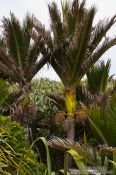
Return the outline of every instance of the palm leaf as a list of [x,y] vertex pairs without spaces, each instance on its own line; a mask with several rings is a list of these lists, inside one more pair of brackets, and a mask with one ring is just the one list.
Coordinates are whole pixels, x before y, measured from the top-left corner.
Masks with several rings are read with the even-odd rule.
[[1,48],[0,51],[0,57],[1,65],[3,63],[10,71],[15,73],[16,75],[17,73],[16,68],[14,63],[12,59],[6,54],[6,50],[3,48]]
[[95,14],[96,10],[95,7],[93,7],[89,10],[88,15],[87,13],[84,22],[83,20],[83,25],[80,30],[78,45],[78,51],[76,57],[76,61],[73,63],[75,63],[72,70],[72,73],[71,78],[72,76],[71,80],[74,76],[75,77],[77,70],[77,68],[78,70],[81,64],[82,66],[82,62],[84,58],[85,53],[86,55],[88,44],[89,46],[89,41],[92,30],[93,19],[94,19]]
[[[4,65],[5,64],[0,63],[0,77],[5,80],[9,82],[9,83],[16,82],[18,77],[17,74],[14,74],[13,69],[10,69]],[[1,58],[1,57],[0,56],[0,58]]]
[[52,4],[48,6],[49,10],[49,12],[51,20],[51,27],[54,34],[54,39],[55,43],[54,44],[58,45],[56,46],[60,46],[60,45],[64,40],[64,33],[63,26],[62,24],[60,11],[58,9],[56,3],[53,2]]
[[19,23],[19,22],[14,15],[15,14],[11,14],[11,20],[4,17],[3,20],[4,35],[6,43],[7,43],[9,53],[16,63],[19,68],[19,65],[21,69],[22,67],[21,54],[23,54],[22,50],[23,42],[23,36],[20,24]]
[[78,85],[79,80],[80,81],[87,71],[88,70],[96,63],[105,52],[113,46],[116,45],[116,38],[111,39],[107,38],[99,48],[98,47],[94,54],[90,56],[83,62],[83,63],[80,67],[79,71],[78,72],[78,79],[75,83],[74,86]]
[[65,106],[65,102],[63,97],[52,93],[46,93],[46,94],[50,99],[51,102],[57,106],[59,110],[63,110]]
[[48,141],[48,145],[53,148],[56,149],[63,151],[70,151],[68,150],[72,149],[78,152],[81,157],[82,155],[83,159],[83,160],[87,161],[91,164],[95,163],[94,162],[92,156],[92,152],[88,149],[90,148],[86,148],[78,143],[79,142],[75,142],[68,139],[64,139],[56,137],[52,138],[51,137]]
[[[102,135],[110,147],[111,146],[116,146],[116,138],[115,140],[116,135],[115,118],[116,111],[114,107],[112,109],[111,104],[108,109],[107,107],[107,110],[102,109],[104,108],[96,107],[84,108],[86,113],[90,119],[91,120],[90,122],[92,130],[94,133],[97,139],[98,137],[99,141],[100,139],[101,141],[100,136],[101,138],[100,133],[102,133]],[[93,126],[93,125],[96,126],[97,130]],[[113,104],[114,106],[116,105],[114,104]],[[99,132],[97,131],[98,129],[99,131]]]
[[82,160],[82,157],[78,154],[79,153],[74,150],[69,150],[68,153],[72,156],[75,161],[76,164],[80,171],[83,175],[88,175],[87,169]]
[[9,86],[5,81],[0,79],[0,106],[2,104],[7,97],[8,93]]
[[109,81],[109,74],[111,63],[111,62],[109,59],[105,65],[104,61],[100,62],[100,64],[97,64],[90,69],[87,73],[87,83],[88,89],[92,94],[99,95],[101,91],[102,92],[105,92]]
[[91,45],[92,47],[91,48],[93,52],[95,49],[99,44],[103,38],[104,37],[106,37],[106,34],[108,31],[112,26],[115,22],[116,16],[115,14],[110,20],[107,20],[103,21],[105,20],[100,20],[96,26],[95,27],[93,35],[93,39]]

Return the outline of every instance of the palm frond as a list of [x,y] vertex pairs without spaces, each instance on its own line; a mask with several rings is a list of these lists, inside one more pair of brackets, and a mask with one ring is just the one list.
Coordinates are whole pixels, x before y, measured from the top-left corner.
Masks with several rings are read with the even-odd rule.
[[96,25],[94,29],[92,42],[91,45],[91,49],[89,49],[93,52],[95,49],[99,44],[104,37],[106,37],[106,34],[115,22],[116,20],[116,15],[115,15],[109,20],[100,20],[97,25]]
[[[35,75],[36,75],[39,70],[49,61],[51,56],[50,55],[49,53],[48,56],[47,54],[44,58],[42,55],[42,59],[40,56],[40,60],[34,63],[36,64],[32,65],[32,67],[30,67],[30,78],[31,80],[34,76]],[[45,50],[44,50],[45,52],[47,51]]]
[[99,46],[93,54],[94,55],[90,55],[83,63],[80,67],[80,69],[78,73],[78,74],[79,79],[78,77],[79,81],[84,75],[87,71],[88,70],[97,62],[106,51],[115,45],[116,45],[116,38],[111,39],[107,38],[106,38],[104,42],[103,42],[101,46]]
[[96,105],[98,101],[98,97],[97,96],[92,94],[87,88],[86,86],[79,84],[77,88],[76,89],[76,97],[77,101],[80,101],[78,102],[83,103],[87,106],[91,104]]
[[[72,71],[71,79],[73,79],[75,76],[77,72],[77,68],[78,70],[81,64],[82,66],[83,61],[85,57],[85,53],[86,54],[89,43],[90,38],[92,30],[93,19],[94,19],[95,14],[96,10],[95,7],[92,7],[88,12],[86,15],[85,20],[84,20],[81,28],[80,29],[78,45],[78,51],[75,58],[77,59],[74,61],[74,65]],[[76,50],[77,52],[77,49]]]
[[0,79],[0,105],[4,102],[5,98],[7,98],[9,86],[4,80]]
[[51,32],[48,30],[46,30],[45,26],[41,24],[41,22],[36,18],[34,18],[34,27],[37,33],[37,35],[36,39],[41,36],[44,41],[44,42],[46,45],[46,47],[47,45],[49,49],[53,49],[53,45],[52,41]]
[[30,43],[30,35],[29,35],[31,30],[32,30],[34,23],[34,16],[32,15],[27,14],[23,21],[23,30],[28,38],[28,39]]
[[[84,108],[86,113],[90,119],[90,122],[91,128],[93,132],[96,139],[97,139],[102,142],[103,140],[101,141],[101,138],[99,133],[103,133],[102,134],[109,146],[116,146],[116,129],[115,125],[116,117],[116,109],[115,111],[116,106],[114,103],[115,108],[113,107],[112,109],[111,105],[106,109],[104,110],[103,108],[99,107],[92,106],[89,108]],[[97,127],[98,129],[96,130],[95,128]],[[95,127],[92,126],[97,126]],[[92,124],[91,122],[92,120]],[[100,132],[97,132],[98,131]]]
[[[24,75],[26,77],[28,78],[26,78],[28,82],[31,81],[31,80],[36,73],[35,72],[35,64],[37,61],[40,54],[40,50],[39,45],[38,45],[40,41],[39,42],[38,41],[34,42],[31,46],[30,45],[28,51],[28,55],[25,61],[26,65],[25,64]],[[27,74],[28,71],[28,76]]]
[[[13,80],[14,82],[16,80],[16,75],[18,80],[19,76],[19,75],[16,68],[14,63],[12,59],[6,54],[6,50],[4,49],[2,48],[4,47],[0,48],[0,60],[1,64],[0,62],[1,68],[1,73],[5,74],[10,75],[11,72],[11,76],[12,74],[14,78],[15,77]],[[1,77],[2,79],[2,76]]]
[[72,3],[71,5],[71,3],[67,1],[61,4],[62,6],[63,20],[63,24],[65,31],[65,35],[67,35],[67,37],[72,38],[77,30],[78,26],[81,22],[81,21],[83,18],[86,12],[85,7],[85,0],[83,0],[80,4],[79,0],[74,0]]
[[10,69],[4,65],[5,64],[0,63],[0,78],[7,81],[7,82],[12,83],[17,82],[18,81],[18,77],[16,73],[15,75],[12,69]]
[[64,32],[62,22],[61,15],[60,11],[59,11],[57,6],[56,3],[53,2],[53,3],[48,6],[49,10],[49,12],[51,20],[51,28],[53,32],[54,38],[54,42],[56,43],[53,43],[57,45],[55,46],[60,46],[63,41],[64,43],[64,38],[65,40],[64,36]]
[[[31,39],[30,34],[33,28],[34,22],[34,16],[32,15],[27,14],[25,18],[23,20],[23,25],[21,27],[23,38],[23,42],[22,40],[23,44],[22,50],[23,48],[22,52],[24,52],[24,55],[21,55],[23,57],[24,56],[24,59],[26,57],[30,46]],[[24,62],[26,66],[25,59],[24,61]]]
[[51,93],[46,93],[46,95],[50,98],[50,102],[51,102],[57,106],[59,110],[63,110],[65,106],[65,102],[64,98],[60,95],[61,96]]
[[97,48],[95,52],[92,57],[92,64],[94,64],[106,51],[115,45],[116,45],[116,37],[115,37],[111,39],[107,37],[101,46]]
[[105,65],[105,62],[103,61],[99,64],[97,64],[90,69],[87,73],[87,82],[88,90],[93,94],[99,95],[101,91],[102,92],[105,92],[109,81],[109,73],[111,65],[111,61],[109,59]]
[[78,152],[80,156],[82,156],[84,160],[86,160],[91,164],[93,164],[92,151],[90,151],[91,149],[89,151],[89,148],[85,148],[85,147],[81,145],[77,142],[72,141],[67,139],[57,138],[59,137],[55,137],[48,140],[48,145],[53,148],[56,149],[63,151],[70,151],[68,150],[72,149]]
[[18,67],[19,67],[19,65],[22,70],[23,62],[21,59],[21,57],[22,55],[24,59],[24,52],[21,51],[25,51],[21,49],[23,49],[23,43],[24,45],[23,40],[24,42],[23,37],[23,35],[20,24],[16,17],[15,18],[14,14],[11,14],[11,19],[5,18],[4,16],[3,21],[3,25],[4,33],[5,41],[8,47],[8,51],[12,58],[14,60]]

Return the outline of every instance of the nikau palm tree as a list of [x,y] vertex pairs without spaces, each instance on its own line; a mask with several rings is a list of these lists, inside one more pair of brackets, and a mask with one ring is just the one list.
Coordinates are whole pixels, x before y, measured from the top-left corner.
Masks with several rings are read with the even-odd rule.
[[[46,58],[45,50],[43,41],[42,40],[40,35],[38,39],[36,42],[35,42],[31,40],[30,32],[31,33],[33,29],[33,18],[35,17],[27,15],[24,20],[22,26],[19,21],[12,12],[9,19],[4,17],[2,21],[3,23],[3,38],[1,38],[0,51],[0,77],[7,80],[8,82],[13,83],[17,82],[21,88],[31,81],[32,79],[48,60],[48,57]],[[44,53],[44,56],[41,54]]]
[[65,127],[67,135],[67,138],[74,140],[74,118],[76,111],[76,89],[79,83],[82,78],[86,73],[99,59],[106,51],[116,44],[116,37],[112,38],[108,37],[107,33],[112,26],[113,26],[116,21],[116,14],[110,19],[104,20],[100,20],[95,26],[93,23],[96,12],[96,8],[94,6],[88,9],[86,8],[85,4],[85,0],[81,2],[78,0],[74,0],[72,4],[68,3],[69,2],[62,3],[62,11],[59,10],[55,2],[54,2],[48,6],[49,10],[51,25],[51,30],[47,31],[43,25],[35,18],[35,28],[38,33],[39,34],[33,33],[32,37],[35,41],[41,34],[45,44],[47,49],[46,49],[50,57],[50,61],[49,62],[60,78],[65,86],[65,100],[66,114],[67,118],[65,121]]
[[102,106],[100,107],[106,108],[109,102],[109,97],[112,96],[108,93],[109,89],[109,85],[112,80],[112,79],[114,75],[110,76],[109,74],[110,72],[111,62],[109,59],[106,63],[103,61],[94,65],[89,71],[88,70],[86,74],[87,76],[86,83],[85,85],[81,85],[80,94],[78,94],[79,87],[78,89],[77,87],[77,99],[83,103],[87,106],[93,105],[93,106],[97,105],[98,106]]
[[106,63],[106,65],[104,61],[102,61],[98,64],[97,64],[90,69],[87,73],[87,89],[94,95],[98,95],[102,92],[106,92],[107,90],[108,85],[111,80],[112,80],[113,76],[114,75],[110,76],[109,73],[111,65],[111,60],[108,60]]
[[115,132],[116,132],[115,122],[116,118],[116,94],[114,91],[112,94],[111,82],[112,84],[113,79],[113,75],[109,77],[109,73],[111,65],[111,61],[109,59],[106,63],[103,61],[102,61],[98,64],[94,65],[87,73],[87,91],[90,91],[88,92],[94,96],[94,101],[87,104],[89,105],[83,105],[83,109],[88,117],[90,124],[94,137],[103,143],[108,145],[111,146],[116,146],[116,140],[114,139],[116,136]]
[[[12,12],[9,19],[4,17],[2,21],[3,23],[3,37],[1,38],[0,49],[0,78],[7,80],[7,82],[12,83],[18,83],[19,87],[19,92],[16,92],[20,95],[13,105],[13,116],[15,115],[17,119],[21,121],[22,116],[24,116],[24,112],[22,108],[23,108],[21,104],[27,95],[28,97],[29,90],[31,87],[31,83],[30,83],[32,79],[36,74],[44,65],[48,61],[49,57],[46,54],[46,49],[40,35],[36,41],[32,41],[31,37],[30,35],[33,29],[33,21],[34,17],[32,16],[27,15],[24,20],[22,25],[19,21]],[[28,117],[28,113],[26,116]]]

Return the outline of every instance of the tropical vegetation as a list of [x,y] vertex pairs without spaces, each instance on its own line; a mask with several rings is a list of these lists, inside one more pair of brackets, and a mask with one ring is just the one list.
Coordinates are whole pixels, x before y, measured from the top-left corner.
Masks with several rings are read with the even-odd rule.
[[[110,75],[110,69],[112,64],[112,60],[102,60],[103,54],[116,44],[116,36],[110,38],[109,32],[116,22],[116,13],[109,19],[100,20],[95,24],[96,9],[95,5],[89,8],[86,7],[86,1],[73,0],[72,2],[68,1],[61,1],[61,10],[55,2],[49,3],[48,7],[50,20],[50,28],[48,29],[33,15],[27,15],[21,23],[14,13],[10,13],[10,17],[3,17],[2,22],[2,32],[0,40],[0,175],[61,175],[59,174],[69,175],[79,174],[86,175],[92,174],[101,175],[111,174],[116,175],[116,84],[115,75]],[[42,69],[46,63],[49,70],[51,66],[59,77],[61,81],[52,81],[48,79],[34,79],[36,74]]]

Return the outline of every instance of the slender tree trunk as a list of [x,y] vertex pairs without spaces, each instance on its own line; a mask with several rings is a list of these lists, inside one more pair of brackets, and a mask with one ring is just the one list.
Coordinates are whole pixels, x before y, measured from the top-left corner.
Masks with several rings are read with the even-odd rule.
[[[66,119],[64,124],[65,132],[66,130],[67,139],[68,139],[73,142],[75,139],[75,120],[76,104],[76,90],[71,88],[67,89],[65,91],[65,101],[66,113],[67,113],[66,115]],[[73,161],[71,157],[69,157],[69,160],[68,165],[70,168],[73,167]]]
[[75,120],[73,115],[72,117],[68,117],[65,121],[65,129],[67,136],[68,139],[74,141],[75,137]]
[[67,115],[67,117],[65,121],[65,130],[67,135],[67,139],[74,141],[75,137],[75,120],[76,104],[76,90],[72,88],[68,88],[70,89],[66,89],[65,92],[65,104]]

